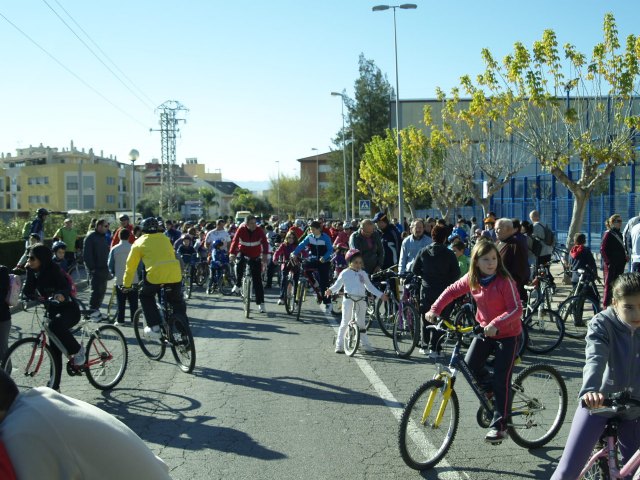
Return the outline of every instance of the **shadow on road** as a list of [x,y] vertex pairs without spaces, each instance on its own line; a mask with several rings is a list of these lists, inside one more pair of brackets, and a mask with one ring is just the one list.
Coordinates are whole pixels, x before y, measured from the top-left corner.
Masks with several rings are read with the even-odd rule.
[[106,391],[102,393],[102,399],[95,402],[96,406],[108,412],[123,421],[145,441],[169,447],[193,451],[209,449],[265,460],[276,460],[287,458],[284,454],[267,448],[261,445],[244,432],[234,429],[209,424],[217,417],[198,415],[191,416],[184,414],[201,407],[200,402],[186,396],[151,390],[127,389],[119,389],[114,392]]
[[272,378],[247,375],[204,367],[196,367],[194,375],[216,381],[286,395],[304,398],[319,401],[361,405],[379,405],[383,404],[382,400],[377,396],[346,388],[298,377],[276,377]]

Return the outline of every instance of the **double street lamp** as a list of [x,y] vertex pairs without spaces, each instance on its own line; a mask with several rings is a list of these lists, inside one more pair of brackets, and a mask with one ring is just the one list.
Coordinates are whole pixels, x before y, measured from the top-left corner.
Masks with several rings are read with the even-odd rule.
[[133,198],[132,203],[132,225],[136,225],[136,194],[135,171],[135,163],[139,157],[139,153],[137,149],[132,149],[129,153],[129,158],[131,162],[131,167],[132,171],[131,175],[132,195]]
[[[337,92],[331,92],[331,96],[340,96],[342,100],[342,139],[343,162],[344,172],[344,185],[345,207],[345,219],[349,219],[348,202],[348,193],[346,157],[345,142],[344,112],[345,96],[344,94]],[[353,217],[353,211],[352,214]]]
[[395,6],[385,5],[379,5],[372,7],[373,12],[393,9],[394,40],[395,56],[395,66],[396,88],[395,90],[396,98],[395,104],[396,114],[397,156],[398,180],[398,198],[399,206],[398,211],[400,224],[404,224],[404,209],[403,186],[403,175],[400,132],[399,111],[399,91],[398,68],[397,30],[396,27],[396,9],[417,9],[417,4],[403,4]]

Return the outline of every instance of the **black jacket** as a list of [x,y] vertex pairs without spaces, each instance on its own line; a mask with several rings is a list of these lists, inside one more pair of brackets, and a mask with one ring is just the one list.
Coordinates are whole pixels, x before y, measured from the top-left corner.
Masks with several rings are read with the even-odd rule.
[[414,262],[412,269],[413,273],[419,275],[422,279],[422,286],[421,293],[423,308],[429,308],[446,288],[460,278],[460,271],[457,259],[454,253],[443,244],[433,243],[423,248],[418,254]]
[[379,230],[384,250],[384,257],[383,268],[385,269],[398,264],[400,256],[401,240],[400,234],[397,229],[393,224],[389,223],[384,230]]
[[109,245],[104,234],[93,231],[86,236],[84,243],[84,251],[83,249],[84,262],[89,271],[100,270],[108,270],[108,263]]
[[34,270],[27,268],[27,274],[25,283],[22,292],[23,296],[30,299],[35,299],[39,297],[48,298],[55,294],[62,294],[68,300],[71,295],[71,288],[66,276],[62,272],[60,268],[57,264],[51,262],[42,268],[37,274]]
[[376,267],[382,268],[384,261],[384,250],[379,232],[378,231],[374,231],[371,237],[371,246],[370,248],[366,238],[362,235],[360,231],[356,231],[351,236],[349,240],[349,246],[350,248],[359,250],[362,254],[365,270],[369,275],[373,274]]

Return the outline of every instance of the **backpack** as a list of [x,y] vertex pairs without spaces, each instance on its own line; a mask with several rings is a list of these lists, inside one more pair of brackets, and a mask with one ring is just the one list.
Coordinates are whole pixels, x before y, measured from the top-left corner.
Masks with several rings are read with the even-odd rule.
[[70,274],[60,267],[60,270],[64,277],[66,278],[69,285],[71,297],[76,298],[77,296],[77,288]]
[[28,240],[31,230],[32,221],[29,221],[25,223],[22,230],[22,237],[24,240]]
[[550,246],[554,246],[556,241],[555,238],[555,233],[547,226],[541,223],[540,224],[544,230],[544,236],[543,240],[546,245]]
[[541,240],[534,236],[532,236],[528,238],[531,238],[532,242],[530,250],[533,254],[535,257],[539,257],[542,250],[543,245]]
[[20,276],[13,274],[8,274],[9,278],[9,287],[7,295],[5,299],[6,303],[11,307],[17,306],[19,302],[20,298],[20,294],[22,289],[22,284]]

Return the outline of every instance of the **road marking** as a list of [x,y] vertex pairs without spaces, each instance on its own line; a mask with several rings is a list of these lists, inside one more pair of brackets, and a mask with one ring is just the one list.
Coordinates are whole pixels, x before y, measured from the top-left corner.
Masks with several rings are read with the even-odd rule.
[[[402,405],[394,396],[366,359],[354,356],[353,359],[367,378],[386,406],[388,407],[398,423],[400,422],[403,410]],[[464,478],[444,459],[439,462],[438,467],[446,471],[438,471],[438,478],[456,480],[461,480]],[[324,313],[325,318],[332,327],[337,335],[339,326],[330,313]],[[418,444],[427,439],[414,439]],[[414,431],[413,435],[410,433],[411,436],[418,436]],[[465,474],[466,478],[470,477]]]

